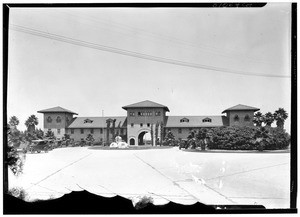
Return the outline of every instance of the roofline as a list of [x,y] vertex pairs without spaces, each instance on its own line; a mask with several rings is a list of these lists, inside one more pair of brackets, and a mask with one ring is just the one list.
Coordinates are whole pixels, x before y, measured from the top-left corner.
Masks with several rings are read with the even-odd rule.
[[231,110],[227,109],[222,112],[222,114],[229,111],[254,111],[255,112],[261,110],[258,108],[255,109],[255,108],[251,109],[229,109]]
[[160,106],[162,107],[156,106],[151,107],[147,106],[145,107],[137,106],[139,107],[132,106],[134,107],[130,106],[125,106],[121,107],[125,110],[127,110],[128,108],[132,109],[130,108],[164,108],[167,112],[171,112],[170,111],[167,106]]
[[46,111],[40,110],[42,111],[37,111],[37,113],[68,113],[78,115],[78,114],[74,112],[62,111]]

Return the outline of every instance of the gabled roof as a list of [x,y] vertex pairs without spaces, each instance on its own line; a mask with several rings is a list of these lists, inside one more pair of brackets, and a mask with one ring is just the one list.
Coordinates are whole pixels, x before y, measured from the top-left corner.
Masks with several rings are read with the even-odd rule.
[[257,111],[261,109],[258,108],[249,106],[240,104],[237,105],[232,107],[231,107],[223,111],[222,113],[224,113],[228,111],[239,111],[241,110],[244,111],[242,110],[247,111],[245,110],[252,111]]
[[[189,127],[217,127],[226,126],[228,125],[228,121],[226,116],[166,116],[167,120],[166,127],[176,127],[180,128]],[[187,122],[181,122],[179,121],[186,117],[189,121]],[[203,119],[207,119],[207,118],[211,119],[211,122],[203,122]]]
[[147,100],[144,101],[132,104],[125,106],[121,107],[126,110],[129,108],[163,108],[167,111],[169,112],[169,111],[168,107],[161,104],[160,104]]
[[38,113],[49,113],[54,112],[65,113],[69,113],[73,114],[78,115],[78,114],[69,110],[63,108],[59,106],[56,107],[47,109],[38,111]]
[[[121,127],[126,127],[127,125],[127,117],[125,116],[120,116],[116,117],[76,117],[72,123],[68,126],[69,129],[80,128],[106,128],[107,126],[106,120],[109,119],[116,119],[115,126],[116,128]],[[87,119],[91,121],[86,122]],[[111,125],[112,127],[112,124]]]

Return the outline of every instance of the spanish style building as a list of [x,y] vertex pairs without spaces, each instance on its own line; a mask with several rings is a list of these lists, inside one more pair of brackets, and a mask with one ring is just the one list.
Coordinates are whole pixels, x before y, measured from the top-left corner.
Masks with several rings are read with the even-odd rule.
[[[74,117],[77,113],[71,111],[60,107],[56,107],[39,111],[38,113],[44,113],[44,132],[51,130],[57,138],[62,138],[66,134],[76,141],[84,140],[90,133],[96,141],[112,142],[117,135],[122,137],[122,139],[131,145],[144,145],[143,138],[146,133],[157,134],[155,138],[161,139],[161,130],[166,131],[171,131],[176,139],[186,139],[191,130],[196,130],[200,128],[209,128],[227,126],[253,126],[253,119],[254,113],[260,109],[253,107],[239,104],[223,111],[226,115],[212,116],[169,116],[165,113],[170,112],[168,107],[148,100],[121,107],[127,111],[127,116],[105,117]],[[155,146],[157,141],[153,141]]]

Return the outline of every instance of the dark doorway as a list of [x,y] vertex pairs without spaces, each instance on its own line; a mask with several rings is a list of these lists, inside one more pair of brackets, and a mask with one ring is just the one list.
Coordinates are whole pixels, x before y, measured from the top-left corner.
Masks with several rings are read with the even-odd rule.
[[129,145],[135,145],[135,139],[133,138],[131,138],[129,143],[131,144]]
[[150,133],[146,131],[144,131],[140,133],[138,137],[138,145],[144,145],[149,143],[150,144],[151,144],[151,140]]

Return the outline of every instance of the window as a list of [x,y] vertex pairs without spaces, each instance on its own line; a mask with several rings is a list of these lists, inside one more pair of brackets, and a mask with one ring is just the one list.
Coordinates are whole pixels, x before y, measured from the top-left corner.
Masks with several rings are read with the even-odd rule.
[[178,128],[178,133],[182,133],[182,129],[180,128]]
[[143,127],[143,123],[140,123],[140,127]]
[[156,111],[155,114],[156,116],[160,116],[161,114],[161,112],[160,111]]
[[84,124],[88,123],[92,123],[93,121],[94,120],[86,119],[84,120]]
[[103,130],[104,129],[100,128],[100,134],[103,134]]
[[147,127],[150,127],[150,123],[147,123]]
[[61,123],[61,117],[59,115],[56,119],[57,124],[58,123]]
[[82,135],[84,133],[84,129],[80,129]]
[[57,134],[60,134],[60,129],[57,129]]
[[206,118],[201,121],[203,122],[209,122],[213,121],[209,118]]
[[134,125],[135,124],[131,123],[131,127],[134,127]]
[[124,132],[124,128],[123,130],[122,128],[120,134],[122,134],[123,136]]
[[135,116],[135,112],[129,112],[130,117],[131,116]]
[[71,134],[74,134],[74,129],[71,129]]
[[189,119],[185,118],[183,118],[179,121],[182,123],[185,122],[189,122]]
[[234,121],[237,122],[239,121],[239,116],[237,115],[234,116]]
[[49,115],[47,118],[47,122],[50,123],[52,122],[52,119]]
[[138,116],[142,116],[142,113],[140,112],[138,112]]
[[94,133],[94,129],[91,129],[90,132],[92,135]]
[[250,120],[250,119],[249,115],[246,115],[244,119],[245,122],[249,122]]

